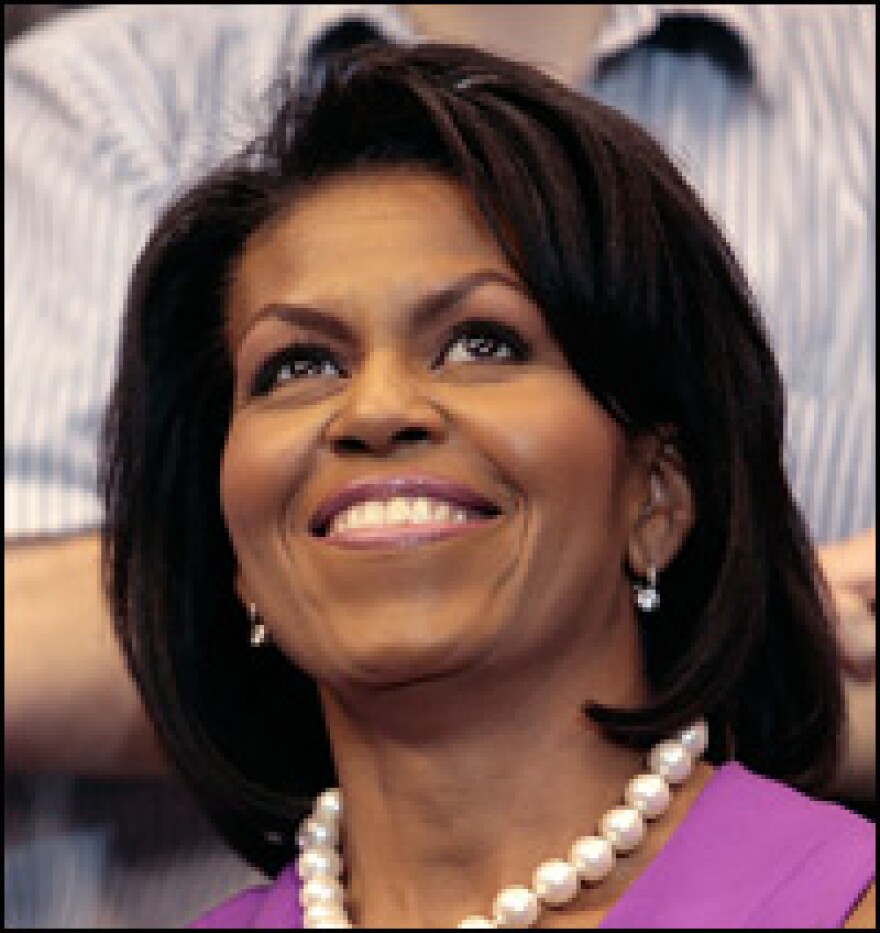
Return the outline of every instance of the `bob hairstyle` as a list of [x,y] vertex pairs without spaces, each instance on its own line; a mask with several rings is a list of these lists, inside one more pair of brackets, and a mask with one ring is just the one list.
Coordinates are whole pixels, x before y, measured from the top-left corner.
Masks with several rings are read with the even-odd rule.
[[125,655],[167,751],[231,845],[271,876],[295,856],[295,827],[309,797],[334,782],[334,767],[314,684],[275,649],[250,650],[246,612],[234,592],[235,557],[220,508],[220,461],[231,413],[232,367],[226,334],[229,275],[252,233],[292,207],[303,192],[342,173],[412,165],[457,180],[470,192],[585,388],[631,434],[655,432],[671,442],[684,462],[696,503],[696,523],[678,556],[661,577],[662,605],[642,627],[643,652],[653,698],[647,709],[617,710],[597,707],[585,693],[585,713],[615,741],[643,748],[702,714],[710,724],[710,762],[735,758],[756,771],[810,792],[827,790],[834,775],[841,735],[842,691],[827,598],[805,525],[793,500],[782,463],[783,393],[780,376],[743,274],[717,227],[663,151],[630,120],[522,65],[468,47],[434,44],[405,48],[375,42],[334,56],[306,82],[276,84],[271,124],[265,133],[182,196],[161,217],[133,272],[124,321],[119,372],[102,434],[101,483],[106,508],[104,580]]

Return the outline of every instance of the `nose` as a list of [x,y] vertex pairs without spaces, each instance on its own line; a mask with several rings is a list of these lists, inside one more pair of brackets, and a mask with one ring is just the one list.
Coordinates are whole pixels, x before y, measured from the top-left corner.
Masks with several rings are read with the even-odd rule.
[[423,384],[416,374],[411,373],[389,353],[376,353],[349,381],[343,406],[325,429],[325,441],[339,454],[371,454],[377,456],[390,456],[400,449],[439,442],[446,434],[446,419],[442,412],[426,397]]

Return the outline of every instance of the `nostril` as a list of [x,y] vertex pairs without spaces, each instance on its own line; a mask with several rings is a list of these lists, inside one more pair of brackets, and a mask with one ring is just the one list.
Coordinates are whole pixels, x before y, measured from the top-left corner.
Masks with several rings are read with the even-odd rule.
[[355,436],[345,436],[338,439],[335,443],[337,450],[341,453],[362,453],[369,452],[370,448],[369,444],[364,440]]
[[398,431],[394,436],[395,441],[402,443],[415,443],[429,440],[431,436],[429,431],[421,427],[411,426]]
[[375,430],[353,431],[334,438],[333,445],[337,453],[345,455],[386,452],[399,446],[407,446],[426,442],[432,440],[432,432],[425,427],[410,425],[391,432],[383,430]]

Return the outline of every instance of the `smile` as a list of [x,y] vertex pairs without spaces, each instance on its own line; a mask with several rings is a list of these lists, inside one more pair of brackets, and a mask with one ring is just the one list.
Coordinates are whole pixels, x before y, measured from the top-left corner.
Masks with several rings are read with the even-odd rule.
[[315,515],[310,527],[311,533],[330,544],[356,548],[392,546],[405,547],[426,543],[473,531],[501,513],[500,509],[480,494],[447,480],[424,477],[392,477],[364,480],[352,484],[325,502]]

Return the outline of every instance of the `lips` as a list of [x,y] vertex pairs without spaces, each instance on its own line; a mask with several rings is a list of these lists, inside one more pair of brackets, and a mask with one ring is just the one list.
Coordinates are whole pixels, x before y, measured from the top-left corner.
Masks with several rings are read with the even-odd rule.
[[497,516],[501,511],[498,505],[483,495],[454,481],[440,477],[407,475],[400,476],[365,478],[351,483],[337,493],[324,500],[316,511],[309,525],[310,534],[320,537],[326,536],[335,519],[342,513],[362,503],[377,502],[385,503],[402,498],[419,498],[447,504],[453,509],[466,511],[471,519],[489,518]]

